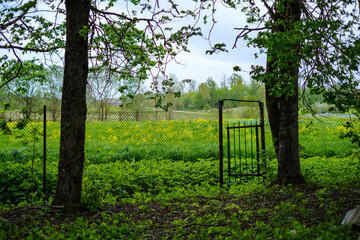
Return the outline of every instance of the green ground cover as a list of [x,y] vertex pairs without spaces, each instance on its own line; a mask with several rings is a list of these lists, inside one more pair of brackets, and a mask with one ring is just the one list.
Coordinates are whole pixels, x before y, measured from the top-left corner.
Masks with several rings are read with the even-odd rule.
[[[0,239],[42,239],[46,237],[50,239],[205,239],[318,239],[357,239],[360,233],[358,228],[340,225],[342,219],[348,210],[360,203],[360,163],[357,155],[344,158],[325,158],[317,157],[302,159],[302,170],[308,182],[308,186],[296,187],[289,186],[285,187],[268,185],[274,178],[276,170],[276,161],[271,162],[267,180],[257,179],[239,184],[227,186],[223,189],[218,188],[217,162],[213,160],[199,160],[195,162],[188,162],[165,160],[146,160],[127,162],[117,162],[105,164],[89,164],[85,170],[83,193],[83,207],[74,215],[63,214],[56,208],[44,206],[9,209],[9,205],[2,205],[1,217],[8,221],[0,221]],[[4,164],[0,165],[1,185],[13,190],[8,196],[27,197],[24,187],[31,177],[29,164]],[[50,165],[50,187],[55,185],[56,166]],[[3,174],[13,177],[5,182]],[[35,172],[36,180],[42,174]]]

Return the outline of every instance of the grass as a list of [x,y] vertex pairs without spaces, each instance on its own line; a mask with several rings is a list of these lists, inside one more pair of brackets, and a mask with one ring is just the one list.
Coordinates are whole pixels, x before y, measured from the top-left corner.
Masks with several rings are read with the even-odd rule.
[[[358,158],[354,156],[343,158],[314,158],[302,159],[302,170],[308,182],[308,186],[301,187],[269,185],[276,170],[276,164],[273,160],[270,165],[271,173],[266,181],[258,179],[220,189],[217,185],[217,172],[208,172],[216,163],[215,161],[201,160],[197,162],[152,161],[146,160],[128,163],[128,168],[123,169],[127,164],[114,163],[91,165],[87,166],[83,199],[88,201],[75,215],[63,214],[58,208],[47,205],[3,210],[0,215],[5,221],[0,221],[0,239],[42,239],[46,237],[50,239],[319,239],[358,239],[360,232],[358,227],[344,226],[340,224],[347,211],[360,203],[360,166]],[[94,208],[89,208],[91,199],[102,191],[107,193],[106,202]],[[117,189],[128,184],[135,191],[130,195],[125,196]],[[157,168],[159,172],[144,170]],[[104,183],[96,187],[96,182]]]

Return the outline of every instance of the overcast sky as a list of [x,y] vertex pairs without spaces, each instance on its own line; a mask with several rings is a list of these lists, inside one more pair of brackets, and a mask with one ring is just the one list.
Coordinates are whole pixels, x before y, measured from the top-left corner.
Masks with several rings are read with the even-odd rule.
[[[226,43],[228,52],[221,52],[217,54],[210,55],[206,55],[205,51],[210,49],[209,42],[202,38],[197,36],[192,38],[189,43],[189,47],[190,53],[182,53],[176,58],[185,65],[185,66],[173,63],[167,68],[168,72],[176,74],[179,80],[186,79],[195,79],[197,83],[204,82],[209,77],[211,77],[218,82],[222,79],[224,74],[228,77],[233,73],[233,67],[237,65],[241,67],[243,70],[250,71],[252,65],[256,64],[261,65],[265,65],[265,57],[261,56],[257,59],[255,59],[254,54],[256,50],[247,47],[244,41],[238,41],[236,49],[232,49],[237,35],[239,32],[233,28],[238,27],[243,27],[246,25],[244,13],[239,10],[227,8],[218,3],[215,17],[217,22],[211,34],[211,40],[212,44],[219,43]],[[245,80],[249,81],[250,78],[247,72],[239,72],[239,74],[243,76]],[[204,33],[208,32],[206,26],[204,29]]]

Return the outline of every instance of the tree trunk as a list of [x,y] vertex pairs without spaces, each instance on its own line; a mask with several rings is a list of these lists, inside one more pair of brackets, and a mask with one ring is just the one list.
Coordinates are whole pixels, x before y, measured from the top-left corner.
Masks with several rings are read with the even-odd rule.
[[269,121],[273,139],[274,146],[278,162],[278,169],[276,182],[283,185],[292,184],[304,184],[305,182],[300,166],[299,148],[298,125],[298,103],[297,82],[294,81],[294,86],[296,93],[292,96],[282,96],[279,98],[270,95],[266,93],[267,108]]
[[56,189],[55,197],[53,201],[53,205],[63,205],[66,211],[73,211],[80,202],[84,161],[85,125],[87,109],[86,108],[86,87],[88,71],[88,41],[86,36],[79,34],[79,32],[88,26],[90,7],[90,0],[66,0],[66,25],[67,29],[66,38],[65,61],[63,89],[62,95],[61,124],[60,150],[58,170],[58,179]]
[[[282,74],[287,73],[291,76],[288,84],[292,85],[293,92],[287,93],[277,97],[272,90],[278,80],[274,79],[265,85],[266,89],[266,102],[269,122],[270,126],[275,150],[278,163],[278,169],[276,182],[283,185],[292,184],[304,184],[305,180],[302,174],[300,166],[299,147],[298,124],[298,85],[299,61],[295,58],[287,60],[286,64],[282,64],[280,70],[278,66],[273,64],[280,59],[268,56],[267,65],[266,69],[267,73],[278,73]],[[302,0],[295,0],[284,3],[286,10],[280,13],[276,13],[275,21],[282,20],[289,23],[286,28],[281,25],[273,27],[273,32],[284,32],[289,30],[292,26],[291,22],[300,20],[301,12],[300,4]],[[291,49],[299,49],[299,42],[291,45]],[[274,51],[281,53],[281,48]]]

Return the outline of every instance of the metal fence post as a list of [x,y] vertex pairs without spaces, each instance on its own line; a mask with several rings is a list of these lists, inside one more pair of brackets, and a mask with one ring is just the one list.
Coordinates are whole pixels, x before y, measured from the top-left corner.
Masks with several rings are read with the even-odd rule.
[[44,105],[43,114],[44,114],[43,119],[43,190],[44,196],[46,199],[46,131],[46,116],[47,114],[46,109],[46,105]]
[[[262,155],[262,160],[265,161],[267,160],[265,158],[264,160],[265,148],[265,132],[264,115],[264,104],[263,102],[259,102],[260,112],[260,118],[261,134],[261,139]],[[266,165],[266,171],[268,171],[268,165]]]
[[223,100],[220,100],[219,103],[219,171],[220,183],[220,187],[223,187],[223,111]]

